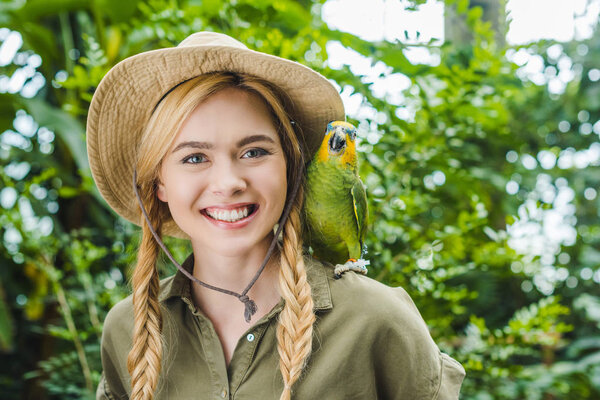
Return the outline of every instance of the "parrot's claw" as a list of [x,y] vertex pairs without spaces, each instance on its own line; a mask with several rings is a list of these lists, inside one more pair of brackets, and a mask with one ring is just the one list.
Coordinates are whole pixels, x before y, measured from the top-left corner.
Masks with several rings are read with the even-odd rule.
[[342,264],[336,264],[334,271],[334,275],[335,279],[341,278],[342,274],[350,270],[366,275],[368,271],[367,270],[366,266],[370,264],[370,261],[363,259],[349,259],[346,263]]

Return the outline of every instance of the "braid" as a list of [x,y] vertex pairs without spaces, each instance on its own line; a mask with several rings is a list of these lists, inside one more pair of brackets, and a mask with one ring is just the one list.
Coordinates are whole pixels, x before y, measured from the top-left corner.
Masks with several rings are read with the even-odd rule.
[[[289,400],[291,396],[291,387],[298,380],[312,349],[312,335],[315,318],[313,310],[313,301],[302,256],[302,245],[300,235],[300,206],[295,204],[284,227],[283,245],[279,278],[279,285],[282,296],[286,302],[280,315],[277,330],[278,350],[280,357],[280,370],[282,374],[284,385],[284,389],[279,400]],[[298,198],[302,198],[302,193],[298,193]]]
[[[138,254],[138,260],[132,277],[134,321],[133,344],[128,356],[127,367],[131,377],[131,400],[152,400],[157,385],[160,371],[162,352],[161,330],[162,326],[162,319],[158,301],[159,285],[159,276],[156,266],[156,262],[159,252],[158,246],[150,231],[146,222],[142,216],[142,239]],[[162,219],[160,215],[160,204],[153,191],[153,195],[148,199],[148,212],[150,220],[155,228],[160,232]]]

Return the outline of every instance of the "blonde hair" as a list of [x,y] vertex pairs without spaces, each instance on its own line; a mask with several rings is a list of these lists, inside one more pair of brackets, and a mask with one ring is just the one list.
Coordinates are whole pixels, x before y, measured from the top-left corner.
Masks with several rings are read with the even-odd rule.
[[[280,367],[284,389],[279,400],[290,400],[292,386],[299,378],[311,352],[313,327],[315,319],[311,290],[302,256],[301,226],[302,182],[297,182],[297,172],[304,164],[302,146],[290,120],[293,115],[293,104],[281,90],[264,80],[247,75],[222,72],[199,76],[177,86],[163,98],[154,111],[143,133],[136,162],[139,191],[152,224],[158,233],[168,223],[173,223],[167,206],[158,200],[156,193],[160,165],[187,116],[202,102],[215,93],[226,88],[236,88],[258,95],[269,108],[286,158],[288,190],[288,202],[293,185],[299,185],[299,189],[284,227],[280,258],[279,289],[285,303],[279,317],[277,329],[278,352],[280,356]],[[162,343],[161,339],[162,319],[158,300],[159,278],[156,263],[159,252],[159,246],[152,236],[148,225],[140,212],[142,235],[137,262],[132,278],[134,318],[133,344],[127,360],[127,366],[131,376],[132,400],[152,400],[159,379],[162,355]]]

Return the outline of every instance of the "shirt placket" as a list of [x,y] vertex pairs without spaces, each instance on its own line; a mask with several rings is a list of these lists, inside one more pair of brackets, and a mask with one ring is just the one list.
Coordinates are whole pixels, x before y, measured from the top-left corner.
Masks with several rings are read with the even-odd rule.
[[210,320],[196,309],[190,299],[182,297],[183,301],[188,305],[189,309],[193,315],[196,326],[198,337],[201,338],[200,342],[202,347],[207,365],[210,372],[212,387],[211,386],[212,398],[217,400],[230,399],[230,385],[223,350],[217,334]]
[[243,382],[258,350],[261,340],[272,321],[283,308],[283,301],[278,304],[266,315],[259,320],[256,325],[246,331],[244,335],[239,339],[228,368],[226,364],[221,343],[212,323],[202,312],[198,311],[192,301],[185,295],[181,298],[187,305],[189,310],[193,315],[196,322],[198,336],[202,338],[201,343],[211,376],[213,398],[218,399],[226,399],[235,400],[235,393]]
[[239,340],[234,351],[229,367],[228,372],[231,394],[231,400],[235,400],[235,396],[238,389],[243,382],[249,369],[253,362],[263,336],[269,324],[268,320],[256,325],[247,331]]

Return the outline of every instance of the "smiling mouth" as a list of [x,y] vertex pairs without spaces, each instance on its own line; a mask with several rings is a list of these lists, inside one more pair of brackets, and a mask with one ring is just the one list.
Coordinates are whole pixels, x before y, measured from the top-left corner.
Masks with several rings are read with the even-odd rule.
[[203,214],[212,219],[218,221],[231,222],[231,223],[240,221],[250,216],[255,213],[258,207],[254,204],[251,204],[244,206],[233,209],[226,209],[209,207],[201,211]]

